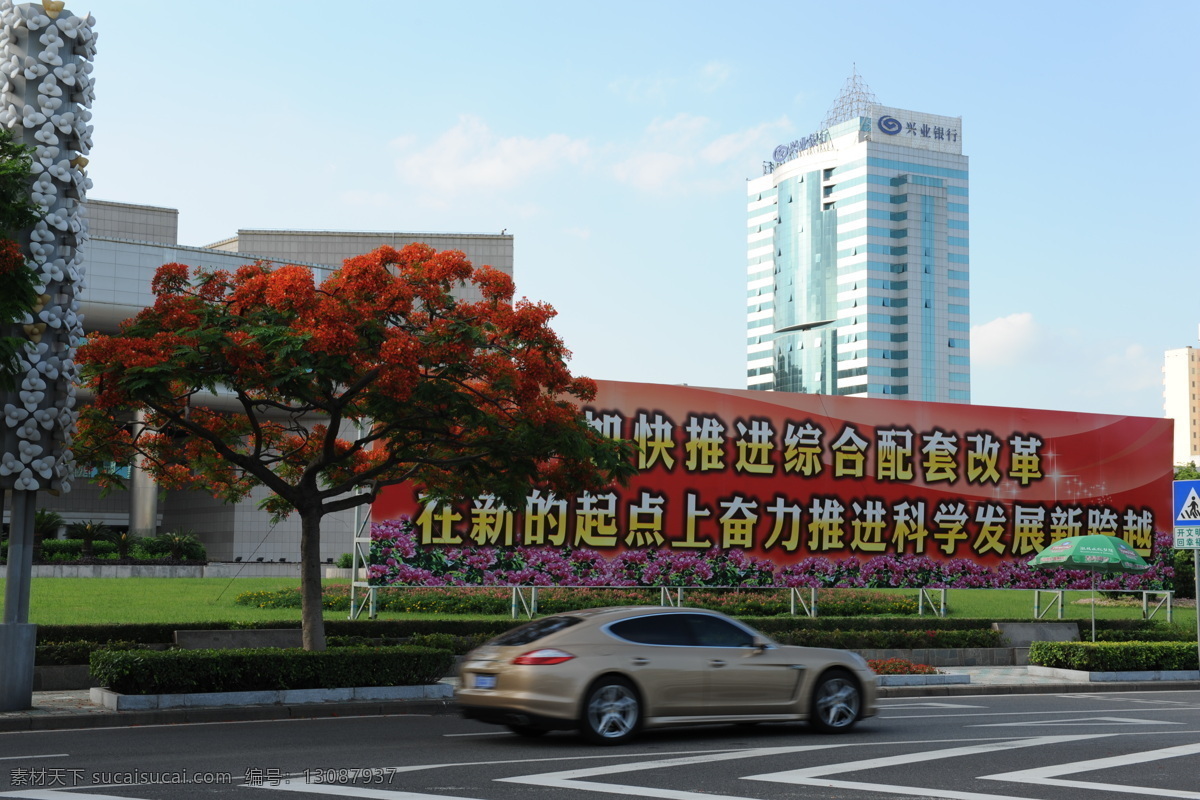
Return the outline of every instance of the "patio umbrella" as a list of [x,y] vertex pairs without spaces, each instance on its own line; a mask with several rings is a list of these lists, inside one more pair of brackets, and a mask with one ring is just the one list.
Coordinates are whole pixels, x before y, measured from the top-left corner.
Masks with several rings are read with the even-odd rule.
[[1085,570],[1092,573],[1092,603],[1091,613],[1093,642],[1095,639],[1095,600],[1097,575],[1104,574],[1139,573],[1148,570],[1150,565],[1125,541],[1115,536],[1093,534],[1060,539],[1045,548],[1028,562],[1030,567],[1041,570],[1059,569],[1064,570]]

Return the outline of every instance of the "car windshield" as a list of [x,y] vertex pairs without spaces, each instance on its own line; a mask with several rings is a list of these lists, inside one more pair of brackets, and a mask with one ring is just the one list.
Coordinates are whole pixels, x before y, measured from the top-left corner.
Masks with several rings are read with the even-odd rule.
[[490,644],[497,646],[519,646],[529,644],[552,634],[581,622],[581,618],[569,616],[553,616],[533,621],[507,632],[492,640]]

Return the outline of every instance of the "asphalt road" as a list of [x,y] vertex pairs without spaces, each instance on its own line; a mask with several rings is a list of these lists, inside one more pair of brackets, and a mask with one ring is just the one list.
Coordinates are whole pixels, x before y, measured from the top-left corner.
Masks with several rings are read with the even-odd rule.
[[53,799],[82,798],[264,798],[263,791],[324,796],[419,800],[442,797],[499,800],[578,798],[582,792],[675,800],[844,798],[851,800],[904,797],[991,800],[1006,798],[1117,800],[1147,796],[1200,799],[1200,690],[884,699],[880,714],[846,735],[821,735],[800,724],[741,727],[723,726],[650,732],[625,747],[595,747],[566,732],[529,740],[449,714],[202,724],[0,734],[0,797]]

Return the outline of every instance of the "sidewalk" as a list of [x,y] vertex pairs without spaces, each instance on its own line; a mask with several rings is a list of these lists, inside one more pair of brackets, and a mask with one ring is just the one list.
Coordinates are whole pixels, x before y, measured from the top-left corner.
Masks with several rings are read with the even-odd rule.
[[[249,721],[340,716],[412,715],[454,714],[458,711],[452,700],[406,700],[211,707],[144,711],[113,711],[91,703],[89,690],[34,692],[33,708],[21,711],[0,712],[0,732],[112,727],[233,721]],[[1124,681],[1099,683],[1069,682],[1056,678],[1029,674],[1027,667],[942,667],[943,672],[970,676],[970,683],[926,686],[880,687],[880,698],[937,697],[994,694],[1064,693],[1132,691],[1200,690],[1200,681]]]

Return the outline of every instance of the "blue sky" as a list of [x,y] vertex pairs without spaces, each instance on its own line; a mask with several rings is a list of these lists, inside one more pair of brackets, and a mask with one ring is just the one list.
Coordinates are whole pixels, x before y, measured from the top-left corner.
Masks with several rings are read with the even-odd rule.
[[742,388],[745,356],[745,180],[756,176],[776,145],[815,131],[855,67],[883,105],[963,118],[963,140],[971,171],[972,374],[974,403],[1161,417],[1163,351],[1198,344],[1200,268],[1186,241],[1195,237],[1200,171],[1194,148],[1200,5],[1194,2],[836,3],[628,2],[376,3],[94,0],[70,9],[95,15],[98,37],[91,198],[179,208],[181,244],[202,245],[233,235],[240,228],[513,232],[518,294],[553,304],[576,373],[596,378]]

